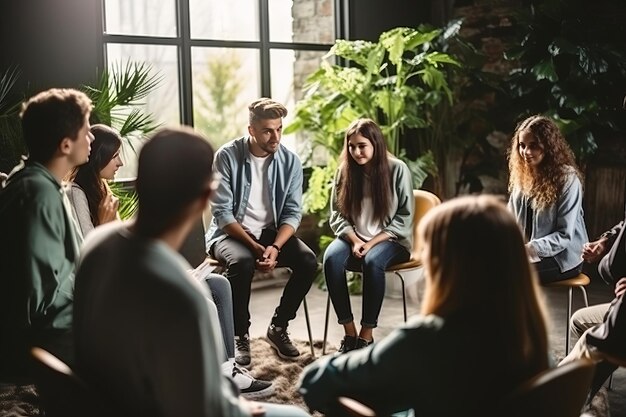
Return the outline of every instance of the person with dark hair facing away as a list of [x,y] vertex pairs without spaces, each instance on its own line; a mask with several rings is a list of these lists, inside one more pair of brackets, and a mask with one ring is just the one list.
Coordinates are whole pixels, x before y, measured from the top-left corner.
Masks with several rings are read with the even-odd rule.
[[77,370],[86,382],[105,398],[111,401],[110,405],[119,415],[175,417],[182,416],[306,416],[305,411],[293,406],[253,403],[239,397],[236,386],[221,374],[221,362],[225,356],[215,304],[211,303],[208,288],[187,272],[191,267],[177,251],[200,218],[217,184],[213,180],[213,149],[206,139],[189,128],[161,129],[143,146],[139,156],[136,189],[138,196],[138,211],[135,221],[106,223],[89,234],[83,246],[76,279],[74,322],[76,342]]
[[89,131],[89,118],[92,107],[91,101],[84,93],[70,89],[50,89],[34,96],[23,104],[21,115],[23,135],[29,155],[11,172],[0,195],[0,381],[33,380],[30,365],[30,347],[37,346],[45,348],[69,364],[73,364],[72,306],[75,263],[81,238],[61,181],[71,170],[88,161],[92,137]]
[[[385,269],[390,265],[408,261],[412,245],[414,200],[411,172],[406,164],[388,153],[383,133],[372,119],[358,119],[348,127],[331,197],[331,207],[330,226],[337,237],[328,247],[324,255],[324,271],[329,294],[338,317],[339,323],[343,325],[345,333],[339,351],[346,352],[366,346],[373,342],[373,330],[376,326],[385,291]],[[361,329],[357,332],[351,308],[345,268],[362,271],[363,302]]]
[[[426,286],[420,314],[373,345],[343,354],[322,357],[305,368],[299,382],[299,391],[310,408],[332,416],[344,415],[338,409],[337,396],[351,397],[375,410],[378,415],[384,416],[411,409],[419,416],[455,417],[484,415],[485,405],[505,396],[522,382],[548,368],[549,362],[545,312],[534,270],[529,263],[520,228],[503,203],[491,195],[458,197],[429,210],[417,226]],[[400,374],[415,376],[408,383]]]
[[117,210],[120,201],[112,194],[107,181],[113,180],[117,171],[123,164],[120,155],[122,139],[118,132],[111,127],[101,124],[92,125],[90,130],[94,138],[91,147],[91,154],[88,162],[74,169],[70,176],[71,186],[68,195],[76,214],[83,237],[95,227],[119,218]]
[[573,153],[555,122],[546,117],[536,115],[528,118],[519,123],[512,138],[509,154],[509,208],[515,216],[526,237],[529,255],[542,283],[546,283],[563,280],[577,276],[582,271],[582,261],[580,257],[584,243],[588,241],[582,208],[583,192],[580,172],[576,166]]
[[295,359],[301,354],[291,341],[287,331],[288,322],[294,318],[301,303],[310,288],[317,269],[317,262],[314,252],[294,234],[299,226],[302,216],[301,210],[303,171],[299,158],[280,143],[282,135],[283,119],[287,114],[287,109],[281,104],[268,98],[260,98],[249,105],[249,118],[248,135],[225,144],[215,154],[215,168],[222,178],[211,205],[213,219],[206,235],[208,252],[226,267],[226,276],[231,283],[233,294],[236,354],[235,359],[242,367],[251,364],[249,335],[250,317],[249,307],[252,280],[255,270],[270,272],[277,266],[288,266],[293,272],[285,288],[267,331],[267,340],[281,358]]

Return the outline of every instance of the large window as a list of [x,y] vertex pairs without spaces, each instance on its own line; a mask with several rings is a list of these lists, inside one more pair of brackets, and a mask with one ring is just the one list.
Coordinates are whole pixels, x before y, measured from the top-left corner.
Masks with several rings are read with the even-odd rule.
[[[296,100],[301,97],[304,78],[317,69],[321,59],[335,40],[334,0],[103,0],[105,54],[109,68],[127,60],[147,62],[162,78],[161,86],[146,98],[144,106],[161,124],[189,124],[206,135],[215,146],[247,133],[247,104],[261,96],[273,97],[293,111]],[[136,174],[135,154],[127,149],[124,153],[126,160],[120,177],[132,177]],[[297,152],[303,147],[296,137],[284,137],[284,144]],[[290,121],[290,114],[284,122]]]

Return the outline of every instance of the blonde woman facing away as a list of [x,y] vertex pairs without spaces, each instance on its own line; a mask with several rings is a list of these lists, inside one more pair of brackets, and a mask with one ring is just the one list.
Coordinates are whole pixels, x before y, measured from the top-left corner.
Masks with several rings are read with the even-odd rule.
[[583,246],[588,240],[582,209],[583,190],[579,172],[576,166],[573,153],[556,124],[551,120],[542,116],[531,116],[520,123],[513,136],[509,154],[509,190],[510,194],[509,207],[526,236],[528,252],[543,284],[575,277],[581,272]]
[[110,127],[102,124],[96,124],[89,129],[94,137],[91,147],[91,154],[88,162],[76,168],[71,175],[72,181],[68,195],[73,207],[83,236],[87,235],[94,227],[114,220],[118,218],[117,210],[119,201],[112,193],[106,181],[113,180],[117,171],[123,164],[120,155],[121,137],[117,131]]
[[548,353],[545,314],[534,272],[529,263],[522,234],[514,218],[502,203],[493,196],[462,197],[448,201],[428,212],[417,228],[426,282],[426,288],[421,313],[374,345],[342,355],[326,356],[306,367],[301,377],[299,389],[309,407],[335,416],[337,396],[352,397],[374,409],[378,415],[387,415],[412,408],[417,416],[441,416],[482,415],[485,405],[509,392],[521,382],[548,368]]
[[[414,200],[411,174],[407,165],[387,152],[385,139],[382,132],[375,122],[369,119],[358,119],[349,126],[345,136],[345,142],[332,194],[330,225],[337,238],[325,250],[323,265],[327,286],[339,323],[343,325],[345,334],[339,350],[343,352],[361,348],[373,343],[373,330],[376,326],[385,290],[385,269],[391,265],[409,260],[412,243]],[[362,271],[363,291],[361,329],[357,332],[351,308],[345,269]]]

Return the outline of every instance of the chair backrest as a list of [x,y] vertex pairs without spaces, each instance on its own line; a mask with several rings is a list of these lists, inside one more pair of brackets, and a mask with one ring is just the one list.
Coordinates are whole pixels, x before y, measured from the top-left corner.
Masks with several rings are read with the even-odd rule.
[[515,417],[579,417],[588,394],[594,373],[595,365],[590,359],[579,359],[568,363],[542,372],[517,388],[504,400],[503,407],[497,414]]
[[101,416],[105,413],[99,402],[87,386],[72,370],[68,365],[46,350],[35,346],[30,352],[34,360],[34,378],[47,417],[66,417]]
[[[415,205],[413,221],[413,236],[414,248],[418,240],[417,227],[420,221],[428,211],[441,203],[441,200],[433,193],[425,190],[415,189],[414,188],[413,193],[415,201]],[[415,260],[415,252],[411,255]]]

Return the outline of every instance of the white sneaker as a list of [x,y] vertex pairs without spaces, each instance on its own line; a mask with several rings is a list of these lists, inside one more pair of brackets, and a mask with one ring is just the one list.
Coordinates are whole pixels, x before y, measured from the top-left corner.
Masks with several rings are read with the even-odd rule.
[[241,367],[235,363],[230,361],[222,365],[223,373],[233,380],[239,389],[242,396],[248,399],[258,399],[266,397],[272,394],[274,390],[271,382],[256,379],[251,375],[247,369]]

